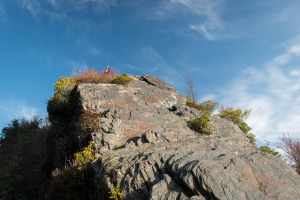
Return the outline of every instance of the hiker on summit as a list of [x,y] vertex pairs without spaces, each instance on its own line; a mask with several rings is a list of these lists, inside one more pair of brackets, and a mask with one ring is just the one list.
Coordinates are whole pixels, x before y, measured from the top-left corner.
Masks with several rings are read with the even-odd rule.
[[105,74],[110,74],[110,70],[108,66],[107,66],[105,70]]

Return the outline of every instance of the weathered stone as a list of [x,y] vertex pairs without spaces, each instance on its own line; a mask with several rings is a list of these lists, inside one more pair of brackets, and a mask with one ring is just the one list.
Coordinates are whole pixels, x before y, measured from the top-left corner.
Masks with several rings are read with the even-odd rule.
[[[83,84],[78,87],[78,98],[81,108],[86,109],[90,107],[104,114],[105,118],[99,119],[101,130],[91,134],[97,150],[102,154],[94,164],[96,183],[103,183],[96,185],[97,191],[103,191],[103,187],[110,191],[115,186],[122,188],[126,200],[149,199],[153,200],[186,199],[196,200],[209,199],[300,199],[300,178],[293,169],[283,161],[273,156],[262,153],[257,147],[253,146],[238,127],[231,122],[216,116],[210,118],[213,135],[203,135],[190,130],[186,122],[192,117],[201,116],[200,112],[186,106],[186,99],[173,88],[152,75],[134,77],[134,81],[127,86],[107,84]],[[120,144],[124,144],[124,148],[112,150]]]

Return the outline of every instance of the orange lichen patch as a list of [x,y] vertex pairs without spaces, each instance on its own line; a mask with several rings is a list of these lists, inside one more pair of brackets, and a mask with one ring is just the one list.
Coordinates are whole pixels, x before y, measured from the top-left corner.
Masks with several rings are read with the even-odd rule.
[[130,139],[130,138],[139,137],[141,136],[137,133],[137,132],[132,129],[128,128],[125,128],[125,131],[124,136]]
[[140,106],[138,102],[139,101],[136,101],[132,98],[128,96],[124,96],[126,97],[123,99],[124,104],[129,105],[136,107],[139,107]]
[[239,178],[239,182],[243,185],[244,185],[249,188],[255,190],[258,188],[254,185],[256,184],[253,184],[253,181],[244,179],[245,178]]
[[[244,177],[245,175],[248,179],[249,180],[250,179],[254,181],[256,181],[255,178],[255,176],[253,174],[251,169],[247,167],[246,166],[243,170]],[[257,185],[257,182],[256,183]]]
[[152,94],[148,95],[145,99],[145,101],[148,103],[158,103],[160,98],[159,99],[160,95],[158,94]]
[[267,183],[266,179],[267,180],[269,181],[271,180],[270,177],[268,177],[257,171],[254,172],[254,173],[256,180],[257,181],[259,186],[259,190],[263,192],[267,195],[271,197],[274,195],[274,192]]
[[141,131],[142,133],[146,131],[151,129],[152,128],[156,126],[154,123],[151,123],[139,122],[137,125],[140,133]]
[[273,181],[273,180],[270,175],[266,172],[265,172],[264,176],[265,174],[265,178],[271,185],[276,186],[278,186],[280,183],[276,181]]

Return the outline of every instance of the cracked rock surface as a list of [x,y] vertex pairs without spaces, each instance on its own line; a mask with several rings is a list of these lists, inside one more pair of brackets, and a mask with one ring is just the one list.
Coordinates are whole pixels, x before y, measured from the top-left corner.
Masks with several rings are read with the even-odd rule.
[[201,116],[200,112],[185,105],[186,98],[169,85],[152,76],[145,75],[143,76],[132,76],[135,80],[127,86],[108,84],[83,84],[78,87],[78,96],[80,107],[84,109],[92,108],[104,114],[104,118],[99,119],[101,129],[91,134],[97,150],[102,155],[92,164],[96,174],[95,179],[97,191],[105,198],[105,194],[117,186],[122,189],[123,199],[142,200],[178,200],[231,199],[300,199],[300,176],[289,166],[283,161],[271,155],[265,154],[249,142],[240,129],[231,122],[216,116],[210,117],[213,135],[205,135],[193,132],[187,125],[187,121],[192,117]]

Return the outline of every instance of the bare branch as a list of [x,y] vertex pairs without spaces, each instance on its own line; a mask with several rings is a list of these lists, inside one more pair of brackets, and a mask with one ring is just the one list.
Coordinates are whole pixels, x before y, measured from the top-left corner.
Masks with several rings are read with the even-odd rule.
[[287,157],[289,161],[290,161],[292,165],[296,170],[299,175],[300,175],[300,143],[299,139],[291,137],[289,134],[286,134],[286,136],[283,132],[283,137],[279,139],[282,141],[282,142],[283,143],[278,146],[287,153]]
[[190,71],[189,76],[189,78],[186,84],[186,91],[187,95],[191,100],[193,102],[197,102],[197,95],[195,91],[194,90],[194,85],[193,81],[194,77],[191,73]]

